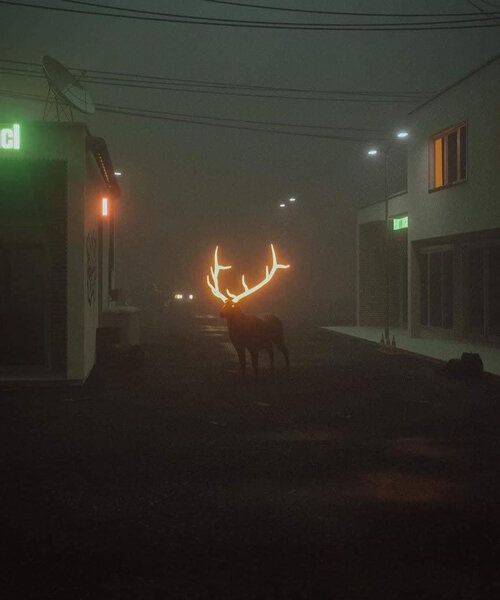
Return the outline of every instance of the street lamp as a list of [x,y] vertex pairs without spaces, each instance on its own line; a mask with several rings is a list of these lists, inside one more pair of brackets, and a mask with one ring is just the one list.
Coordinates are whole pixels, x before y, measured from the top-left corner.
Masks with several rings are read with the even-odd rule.
[[[378,148],[372,148],[367,151],[368,156],[376,156],[381,152],[384,157],[384,198],[385,220],[384,247],[385,303],[385,308],[383,342],[387,347],[390,346],[390,288],[389,265],[389,222],[388,207],[389,201],[388,178],[388,156],[396,140],[392,139],[380,152]],[[398,140],[406,140],[409,136],[409,132],[405,130],[397,131],[395,138]]]

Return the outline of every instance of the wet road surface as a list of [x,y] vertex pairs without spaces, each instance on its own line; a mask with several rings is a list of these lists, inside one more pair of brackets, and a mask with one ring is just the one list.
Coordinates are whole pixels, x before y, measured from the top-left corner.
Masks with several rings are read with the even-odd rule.
[[500,385],[497,378],[456,382],[441,375],[438,364],[405,354],[386,356],[366,342],[338,336],[311,325],[286,324],[292,369],[287,379],[281,355],[276,356],[277,374],[274,381],[265,370],[268,358],[262,355],[263,371],[260,381],[241,381],[236,355],[229,344],[223,321],[205,315],[177,315],[148,331],[143,367],[110,359],[97,369],[83,388],[3,389],[1,404],[2,589],[6,598],[131,598],[497,598],[500,594],[500,428]]

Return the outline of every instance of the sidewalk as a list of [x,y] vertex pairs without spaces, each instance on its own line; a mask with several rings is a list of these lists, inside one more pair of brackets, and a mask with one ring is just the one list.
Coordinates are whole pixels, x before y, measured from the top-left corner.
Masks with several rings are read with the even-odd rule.
[[[500,376],[500,347],[483,343],[452,339],[411,338],[405,328],[391,328],[390,335],[395,337],[397,347],[410,352],[434,358],[445,362],[452,358],[460,358],[462,352],[478,353],[482,359],[485,371]],[[340,334],[363,339],[379,344],[382,333],[383,327],[368,327],[346,326],[339,327],[325,326],[323,328]]]

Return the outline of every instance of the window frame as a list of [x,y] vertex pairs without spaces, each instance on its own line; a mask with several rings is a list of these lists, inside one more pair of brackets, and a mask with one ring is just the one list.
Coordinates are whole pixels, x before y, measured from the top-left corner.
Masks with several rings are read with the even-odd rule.
[[[468,146],[469,142],[468,127],[467,121],[463,121],[456,125],[448,127],[429,137],[428,150],[428,192],[431,193],[456,185],[464,183],[468,180]],[[448,140],[449,136],[456,132],[457,136],[457,155],[456,159],[457,179],[453,181],[449,182],[448,157]],[[443,139],[443,183],[439,186],[435,186],[435,153],[434,155],[435,142],[439,139]],[[460,133],[461,129],[465,129],[466,140],[465,143],[465,176],[460,179],[462,151],[462,146],[460,140]]]

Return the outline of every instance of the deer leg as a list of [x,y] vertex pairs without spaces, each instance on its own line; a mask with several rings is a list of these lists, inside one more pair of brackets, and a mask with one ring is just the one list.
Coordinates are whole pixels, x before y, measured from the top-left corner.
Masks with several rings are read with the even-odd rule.
[[246,370],[246,352],[245,347],[238,347],[236,349],[238,356],[240,364],[242,377],[245,378]]
[[251,352],[250,350],[251,356],[252,364],[254,372],[254,376],[257,381],[258,375],[258,350],[252,350]]
[[289,366],[289,354],[288,350],[284,344],[281,344],[278,346],[281,351],[283,354],[285,360],[286,366],[287,374],[288,376],[290,371]]
[[270,372],[272,377],[274,377],[274,356],[273,347],[271,343],[266,349],[267,349],[269,355],[270,367]]

